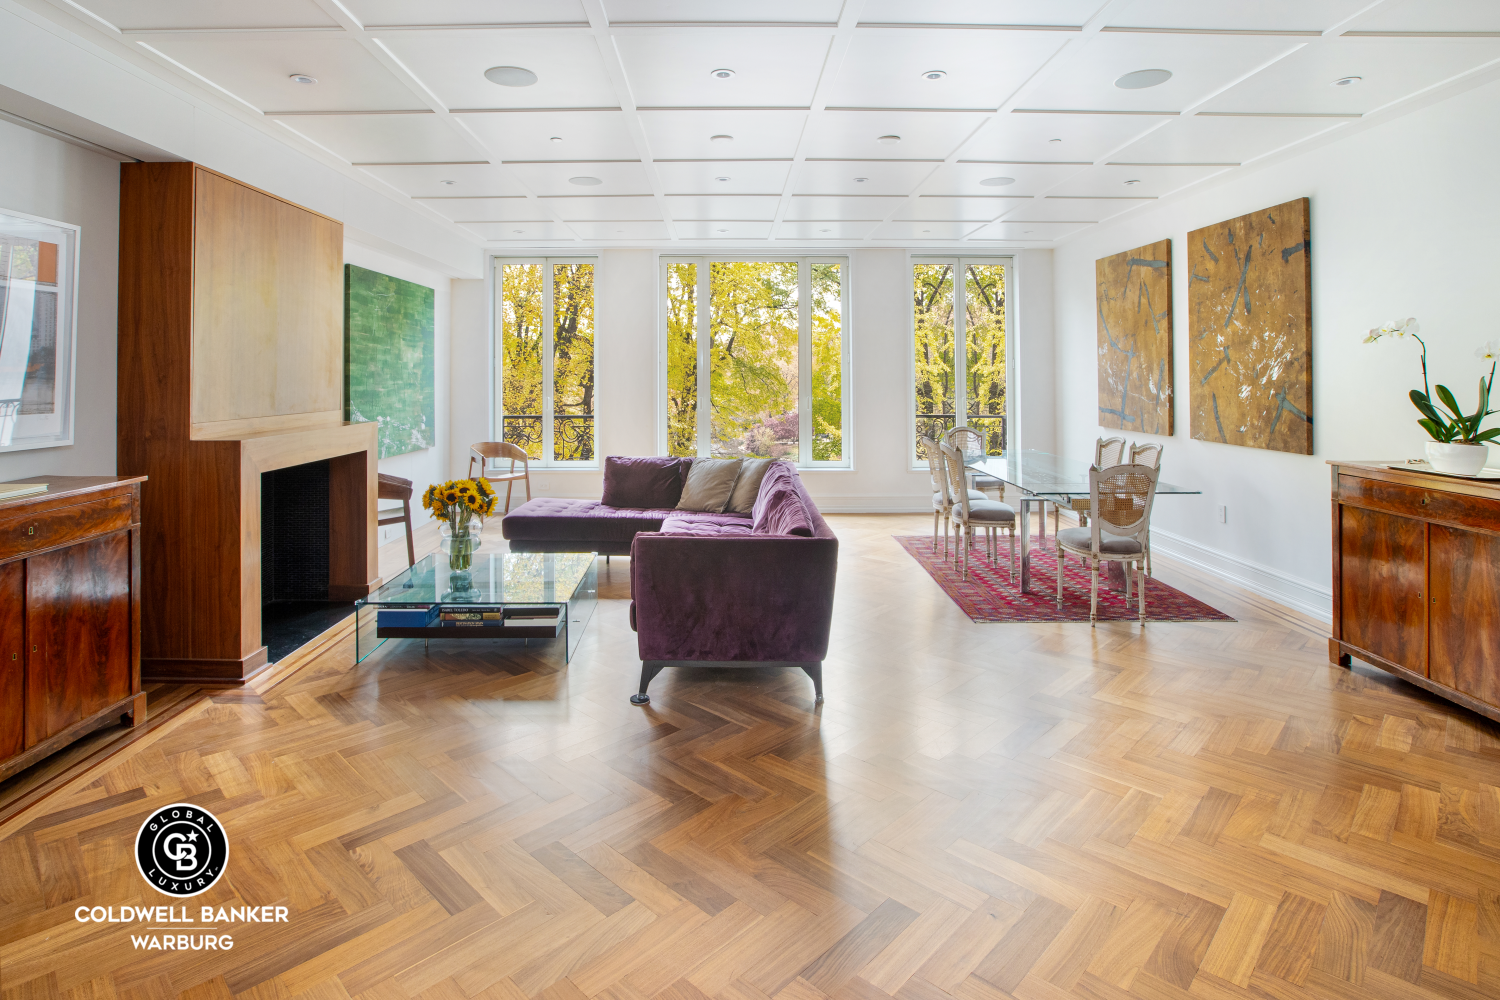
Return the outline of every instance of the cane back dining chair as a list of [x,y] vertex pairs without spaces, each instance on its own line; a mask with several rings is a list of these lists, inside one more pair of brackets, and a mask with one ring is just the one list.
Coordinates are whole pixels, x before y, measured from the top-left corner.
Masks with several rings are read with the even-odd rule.
[[[950,429],[943,437],[943,441],[959,450],[967,463],[973,460],[983,458],[986,453],[986,442],[983,433],[971,427],[961,426]],[[970,473],[966,473],[966,478],[971,489],[979,490],[983,495],[982,486],[988,486],[993,489],[1000,489],[1004,487],[1000,481],[989,477],[983,477]]]
[[[1129,459],[1130,464],[1136,464],[1145,465],[1157,471],[1159,475],[1164,446],[1159,444],[1131,444]],[[1145,576],[1152,577],[1152,569],[1150,536],[1148,527],[1145,542],[1146,547],[1145,560]]]
[[[479,463],[479,475],[494,487],[503,482],[506,486],[505,514],[509,511],[513,487],[517,481],[525,481],[527,501],[531,501],[528,456],[522,448],[512,442],[478,442],[471,446],[468,476],[474,479],[475,463]],[[490,462],[502,462],[507,460],[511,463],[507,471],[490,471]],[[522,466],[518,472],[517,461]]]
[[1063,529],[1055,535],[1058,556],[1057,579],[1057,603],[1063,603],[1063,554],[1070,552],[1089,561],[1091,574],[1090,626],[1097,624],[1099,563],[1110,561],[1124,563],[1126,572],[1126,602],[1130,597],[1130,572],[1133,567],[1139,574],[1139,620],[1143,628],[1146,621],[1146,591],[1144,570],[1149,524],[1157,480],[1157,470],[1144,465],[1124,464],[1090,471],[1090,526]]
[[[946,460],[940,444],[931,438],[924,436],[920,439],[928,462],[933,494],[934,521],[933,538],[933,552],[937,551],[939,521],[942,525],[944,558],[947,557],[950,514],[954,501],[946,470]],[[964,491],[974,500],[985,499],[981,492],[969,490],[965,487]]]
[[948,477],[950,494],[956,498],[952,504],[949,516],[954,523],[957,549],[957,560],[962,567],[961,579],[966,580],[975,526],[985,529],[986,554],[992,563],[998,552],[997,530],[1004,527],[1010,535],[1010,578],[1015,581],[1016,557],[1015,510],[1006,504],[982,498],[975,499],[966,487],[963,454],[951,445],[941,444],[941,448]]
[[[1127,443],[1124,437],[1096,439],[1096,448],[1092,466],[1096,468],[1106,468],[1124,463]],[[1061,528],[1060,521],[1060,507],[1065,506],[1077,514],[1080,527],[1087,525],[1089,513],[1089,499],[1080,497],[1064,500],[1060,497],[1054,499],[1054,509],[1055,531]]]

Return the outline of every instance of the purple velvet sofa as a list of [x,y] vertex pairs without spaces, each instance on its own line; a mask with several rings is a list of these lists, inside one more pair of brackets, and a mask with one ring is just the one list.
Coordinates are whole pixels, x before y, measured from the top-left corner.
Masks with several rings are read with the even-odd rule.
[[606,459],[604,499],[597,501],[534,498],[503,517],[502,533],[514,551],[587,551],[631,555],[632,604],[630,614],[642,663],[640,690],[630,701],[646,705],[648,684],[665,666],[773,666],[801,668],[813,681],[817,700],[822,701],[821,666],[828,646],[839,542],[806,492],[792,464],[773,462],[761,483],[752,514],[704,513],[675,510],[692,459],[610,457]]

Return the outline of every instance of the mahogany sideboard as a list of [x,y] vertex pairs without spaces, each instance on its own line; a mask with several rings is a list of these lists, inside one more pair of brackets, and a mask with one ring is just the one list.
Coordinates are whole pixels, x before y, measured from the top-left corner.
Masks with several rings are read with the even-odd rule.
[[140,678],[140,478],[47,476],[34,477],[49,484],[47,492],[0,502],[0,780],[15,773],[98,728],[123,721],[132,726],[145,722],[146,702]]
[[1329,650],[1332,663],[1348,666],[1352,655],[1489,718],[1500,721],[1500,482],[1436,474],[1425,466],[1392,468],[1393,462],[1330,462],[1332,477],[1333,630]]

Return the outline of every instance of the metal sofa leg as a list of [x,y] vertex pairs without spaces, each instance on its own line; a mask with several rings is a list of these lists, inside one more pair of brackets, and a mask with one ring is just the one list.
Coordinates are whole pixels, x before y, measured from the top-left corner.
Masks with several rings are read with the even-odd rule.
[[637,705],[645,705],[650,703],[650,698],[647,692],[647,688],[652,679],[663,669],[663,664],[659,661],[642,661],[640,689],[638,693],[630,697],[630,703]]
[[802,664],[801,669],[813,680],[815,691],[815,702],[820,703],[824,701],[822,686],[822,680],[821,661],[818,662]]

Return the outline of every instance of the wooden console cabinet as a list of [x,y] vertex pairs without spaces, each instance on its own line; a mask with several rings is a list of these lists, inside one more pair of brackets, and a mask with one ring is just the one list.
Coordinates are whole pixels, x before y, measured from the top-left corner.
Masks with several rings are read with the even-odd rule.
[[1375,462],[1332,462],[1333,633],[1330,642],[1330,661],[1347,666],[1352,655],[1494,720],[1500,720],[1500,482],[1452,477]]
[[140,478],[46,476],[48,492],[0,503],[0,780],[21,770],[93,730],[122,720],[136,726],[145,721],[146,701],[140,681]]

